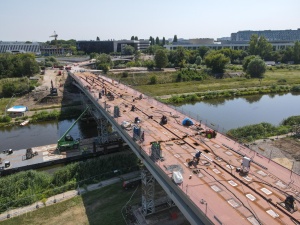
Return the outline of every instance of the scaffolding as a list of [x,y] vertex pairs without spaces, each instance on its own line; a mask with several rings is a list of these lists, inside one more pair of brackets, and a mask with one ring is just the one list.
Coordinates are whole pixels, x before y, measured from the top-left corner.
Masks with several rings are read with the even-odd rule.
[[155,180],[152,174],[146,169],[142,169],[141,171],[142,189],[142,214],[145,216],[155,213],[154,194],[155,196]]

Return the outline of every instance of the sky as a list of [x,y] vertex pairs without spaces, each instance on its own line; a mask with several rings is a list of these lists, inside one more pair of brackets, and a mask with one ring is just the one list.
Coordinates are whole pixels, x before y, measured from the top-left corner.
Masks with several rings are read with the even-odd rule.
[[300,0],[254,0],[250,1],[240,0],[184,0],[153,0],[147,1],[141,0],[38,0],[0,0],[0,41],[38,41],[43,42],[51,40],[54,30],[58,35],[58,39],[95,40],[97,36],[102,40],[113,40],[129,39],[134,35],[141,39],[148,39],[150,36],[169,39],[176,34],[178,38],[210,38],[229,37],[232,33],[243,30],[283,30],[290,29],[294,30],[300,28]]

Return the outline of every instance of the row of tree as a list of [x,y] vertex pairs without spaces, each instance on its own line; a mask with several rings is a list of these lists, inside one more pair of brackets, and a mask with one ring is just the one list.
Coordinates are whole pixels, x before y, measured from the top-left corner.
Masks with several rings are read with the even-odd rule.
[[17,54],[3,53],[5,54],[0,54],[0,78],[15,77],[30,76],[34,74],[39,72],[40,70],[39,66],[35,58],[34,54],[28,54],[30,53],[22,54]]

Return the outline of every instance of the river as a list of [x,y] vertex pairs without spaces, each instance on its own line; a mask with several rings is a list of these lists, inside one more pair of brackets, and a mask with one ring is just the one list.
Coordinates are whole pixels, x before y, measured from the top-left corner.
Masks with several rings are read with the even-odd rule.
[[[30,123],[26,126],[16,126],[5,128],[0,128],[0,151],[10,148],[15,150],[44,145],[57,143],[57,141],[72,124],[75,120],[65,120],[57,122],[57,121],[39,123],[35,124],[30,124]],[[74,138],[89,138],[97,136],[97,129],[95,123],[87,123],[80,120],[72,129],[69,134]]]
[[[222,99],[216,99],[189,104],[176,107],[179,111],[183,110],[185,114],[202,121],[216,129],[223,132],[230,129],[252,124],[267,122],[278,126],[282,120],[291,116],[300,115],[300,95],[289,94],[260,95]],[[30,124],[23,127],[17,126],[6,128],[0,128],[0,151],[6,149],[11,148],[15,150],[25,148],[50,144],[54,144],[72,124],[74,120],[65,120],[58,122],[47,122],[35,124]],[[91,123],[87,124],[83,121],[79,121],[70,132],[73,138],[89,138],[97,136],[96,123]]]
[[247,125],[255,124],[263,122],[267,122],[276,126],[280,124],[282,120],[291,116],[300,115],[300,95],[288,93],[289,94],[279,94],[259,95],[229,98],[214,99],[195,103],[196,104],[186,104],[176,107],[179,111],[183,111],[185,114],[202,121],[219,131],[226,131],[230,129],[241,127]]

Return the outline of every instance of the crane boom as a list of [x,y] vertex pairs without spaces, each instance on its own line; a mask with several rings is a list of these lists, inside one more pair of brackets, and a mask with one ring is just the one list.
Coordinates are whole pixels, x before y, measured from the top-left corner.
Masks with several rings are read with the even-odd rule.
[[65,137],[75,125],[84,114],[85,114],[89,107],[86,107],[86,108],[83,112],[73,123],[70,127],[63,135],[58,141],[58,143],[62,141],[62,139],[63,141]]

